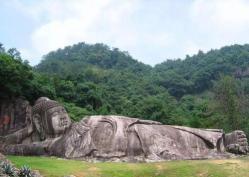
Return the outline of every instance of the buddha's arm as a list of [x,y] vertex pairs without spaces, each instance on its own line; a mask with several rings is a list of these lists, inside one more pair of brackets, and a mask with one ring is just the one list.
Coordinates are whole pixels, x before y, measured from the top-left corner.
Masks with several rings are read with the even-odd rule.
[[12,155],[44,155],[48,154],[46,152],[46,148],[43,146],[39,144],[18,144],[14,145],[6,145],[3,150],[4,155],[5,154]]
[[49,153],[49,146],[55,142],[58,138],[54,139],[49,139],[45,141],[40,142],[36,142],[28,144],[13,144],[5,145],[3,149],[3,151],[5,154],[14,155],[48,155]]
[[3,142],[6,144],[18,144],[22,142],[22,140],[29,136],[30,136],[33,131],[33,128],[31,127],[26,127],[22,129],[15,132],[4,137],[2,137]]

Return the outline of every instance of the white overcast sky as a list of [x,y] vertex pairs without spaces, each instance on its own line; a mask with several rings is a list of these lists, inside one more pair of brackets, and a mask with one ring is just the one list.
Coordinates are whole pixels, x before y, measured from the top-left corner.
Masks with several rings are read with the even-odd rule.
[[117,47],[124,51],[128,51],[134,58],[147,64],[154,65],[167,59],[184,58],[186,54],[192,55],[198,52],[198,50],[208,51],[212,48],[219,48],[225,45],[249,43],[249,0],[0,0],[0,42],[4,44],[6,48],[15,47],[21,51],[23,58],[29,60],[32,65],[38,64],[42,56],[50,51],[80,42],[92,43],[104,43],[112,47]]

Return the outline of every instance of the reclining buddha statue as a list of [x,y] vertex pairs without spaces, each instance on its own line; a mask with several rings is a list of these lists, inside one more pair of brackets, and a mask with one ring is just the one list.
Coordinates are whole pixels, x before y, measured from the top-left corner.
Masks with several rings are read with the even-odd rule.
[[28,118],[26,127],[13,133],[0,138],[1,150],[4,154],[27,155],[47,155],[78,159],[90,160],[94,159],[99,160],[146,161],[174,160],[179,159],[193,159],[220,158],[229,157],[234,154],[246,154],[248,151],[248,146],[247,139],[243,131],[236,130],[230,133],[226,134],[221,129],[199,129],[181,126],[163,125],[159,122],[121,116],[104,115],[94,116],[88,116],[84,118],[79,122],[72,122],[63,106],[57,102],[44,97],[40,97],[32,108],[32,114]]

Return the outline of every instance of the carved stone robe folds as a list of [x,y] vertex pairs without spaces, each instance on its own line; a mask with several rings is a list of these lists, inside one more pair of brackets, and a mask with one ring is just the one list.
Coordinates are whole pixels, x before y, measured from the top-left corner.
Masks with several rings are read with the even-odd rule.
[[49,151],[52,155],[63,156],[69,158],[99,159],[102,160],[117,159],[127,161],[135,160],[136,161],[152,161],[180,159],[199,159],[216,157],[226,155],[223,142],[224,138],[224,134],[222,130],[213,130],[199,129],[177,126],[163,125],[158,122],[118,116],[91,116],[78,123],[74,123],[67,133],[62,138],[57,140],[50,145]]

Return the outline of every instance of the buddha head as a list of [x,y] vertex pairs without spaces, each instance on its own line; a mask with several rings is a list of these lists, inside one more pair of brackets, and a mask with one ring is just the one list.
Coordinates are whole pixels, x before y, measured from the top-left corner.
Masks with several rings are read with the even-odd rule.
[[53,138],[63,134],[69,128],[71,124],[71,121],[64,107],[63,107],[57,102],[45,97],[41,97],[36,101],[34,106],[32,110],[32,120],[36,129],[40,135],[40,139],[43,140],[47,138]]

